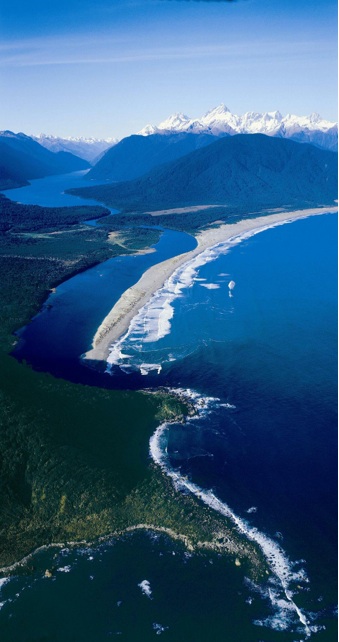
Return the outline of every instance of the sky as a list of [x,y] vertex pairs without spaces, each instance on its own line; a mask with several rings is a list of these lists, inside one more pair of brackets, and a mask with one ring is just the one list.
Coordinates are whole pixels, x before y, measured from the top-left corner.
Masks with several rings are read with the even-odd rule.
[[135,133],[149,123],[157,124],[175,112],[181,112],[197,118],[222,102],[234,113],[273,111],[303,115],[317,112],[327,119],[337,121],[337,0],[0,0],[0,128],[28,134],[48,133],[61,136],[110,137],[120,138]]

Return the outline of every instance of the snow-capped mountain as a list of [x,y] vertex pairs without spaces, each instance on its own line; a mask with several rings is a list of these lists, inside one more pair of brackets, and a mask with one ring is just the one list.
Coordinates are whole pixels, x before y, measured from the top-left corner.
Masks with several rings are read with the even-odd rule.
[[248,112],[240,116],[231,113],[226,105],[222,104],[208,112],[200,118],[192,119],[182,113],[174,114],[157,126],[148,125],[138,133],[145,136],[157,133],[166,135],[175,132],[208,133],[218,136],[227,134],[231,135],[249,133],[260,133],[268,135],[294,139],[299,142],[308,142],[330,150],[337,150],[338,144],[338,130],[337,123],[324,120],[320,115],[314,113],[309,116],[298,116],[290,114],[284,116],[278,111],[262,113]]
[[51,135],[41,134],[38,136],[31,136],[34,140],[44,147],[53,152],[66,151],[78,156],[92,163],[109,148],[117,143],[119,139],[113,138],[103,139],[76,137],[63,138]]
[[7,130],[0,132],[0,181],[1,189],[7,189],[27,185],[29,180],[55,175],[89,169],[90,165],[89,162],[69,152],[61,151],[54,153],[41,145],[37,141],[21,132],[17,133]]

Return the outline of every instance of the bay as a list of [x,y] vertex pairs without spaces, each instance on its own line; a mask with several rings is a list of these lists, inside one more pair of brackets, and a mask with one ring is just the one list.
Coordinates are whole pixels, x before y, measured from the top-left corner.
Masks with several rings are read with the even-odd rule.
[[[156,634],[170,640],[204,641],[208,639],[253,642],[280,640],[294,642],[314,634],[317,640],[329,642],[336,636],[336,493],[337,301],[336,216],[329,215],[305,219],[257,234],[200,269],[194,281],[173,304],[174,312],[170,333],[157,342],[144,341],[132,351],[133,374],[127,375],[117,368],[101,379],[110,387],[165,387],[195,390],[202,396],[214,398],[208,413],[183,425],[172,424],[167,428],[166,443],[170,468],[203,489],[210,489],[242,519],[282,547],[294,571],[303,570],[293,598],[308,618],[309,634],[294,613],[283,608],[247,581],[241,570],[217,554],[189,556],[182,546],[164,537],[151,534],[136,534],[89,549],[48,550],[35,554],[31,576],[16,576],[1,587],[3,640],[103,640],[119,634],[126,640],[152,640]],[[60,362],[71,352],[73,366],[96,321],[94,316],[76,347],[66,344],[61,350]],[[140,375],[140,363],[162,363],[161,374]],[[71,326],[87,285],[77,299],[78,281],[75,288],[75,308],[66,315]],[[44,569],[53,565],[58,569],[51,580],[44,578]],[[64,315],[60,304],[59,322],[56,317],[55,333]],[[231,295],[227,284],[233,279],[236,285]],[[53,347],[44,347],[53,362]],[[40,328],[35,337],[43,341],[43,332]],[[68,282],[72,299],[73,279]],[[68,370],[60,366],[60,377]],[[144,593],[148,581],[151,594]]]

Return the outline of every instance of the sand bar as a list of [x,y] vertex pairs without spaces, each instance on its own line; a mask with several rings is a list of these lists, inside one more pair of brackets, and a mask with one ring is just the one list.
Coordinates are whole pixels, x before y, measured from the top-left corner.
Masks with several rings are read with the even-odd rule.
[[84,359],[92,361],[106,361],[109,354],[111,345],[121,337],[128,329],[130,323],[137,313],[149,300],[154,292],[160,289],[177,268],[193,258],[208,248],[244,234],[265,229],[279,224],[314,215],[337,212],[338,208],[336,206],[299,210],[290,212],[284,211],[255,218],[245,219],[233,224],[224,224],[201,231],[196,236],[198,244],[195,249],[157,264],[146,270],[137,283],[126,290],[100,325],[93,339],[92,348],[84,355]]

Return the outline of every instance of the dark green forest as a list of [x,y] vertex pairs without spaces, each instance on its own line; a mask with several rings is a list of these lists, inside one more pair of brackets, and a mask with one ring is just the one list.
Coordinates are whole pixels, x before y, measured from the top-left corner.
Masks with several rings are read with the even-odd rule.
[[[241,538],[221,516],[200,504],[194,497],[178,495],[169,479],[149,461],[148,448],[149,438],[160,421],[176,418],[182,420],[190,410],[181,400],[166,393],[124,392],[73,384],[33,370],[25,363],[19,363],[10,353],[16,341],[15,331],[26,324],[40,308],[51,288],[78,272],[115,255],[146,248],[160,236],[158,230],[135,230],[127,219],[112,242],[110,231],[119,227],[114,217],[109,221],[105,208],[44,208],[20,205],[2,197],[0,201],[0,295],[1,310],[0,353],[0,567],[6,567],[17,562],[40,546],[51,542],[94,541],[100,537],[146,524],[181,538],[190,546],[212,546],[241,558],[249,573],[257,577],[265,571],[265,563],[255,547]],[[90,227],[83,221],[101,216],[105,225]],[[30,559],[20,565],[21,572],[32,572]]]
[[[256,212],[260,209],[282,207],[289,208],[312,207],[332,203],[337,196],[337,154],[306,144],[297,143],[291,140],[270,137],[258,134],[248,135],[242,134],[221,139],[178,159],[155,168],[138,179],[122,182],[69,190],[73,194],[94,199],[127,213],[136,212],[140,213],[165,209],[207,205],[218,205],[225,209],[224,215],[228,216],[232,209],[238,212]],[[191,214],[186,217],[188,227],[191,223]],[[164,216],[162,223],[167,225],[167,221]]]

